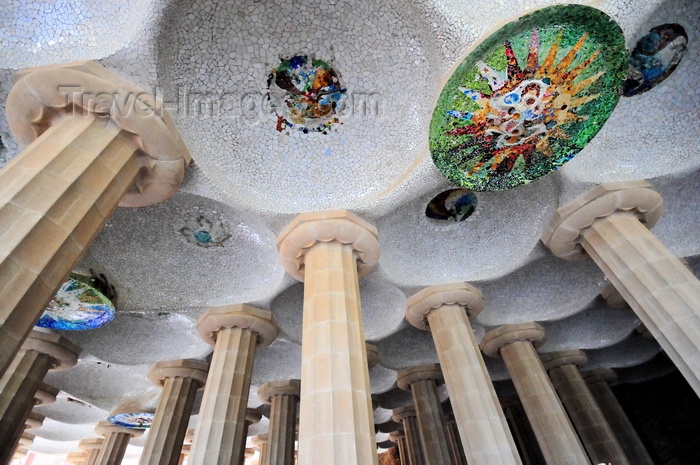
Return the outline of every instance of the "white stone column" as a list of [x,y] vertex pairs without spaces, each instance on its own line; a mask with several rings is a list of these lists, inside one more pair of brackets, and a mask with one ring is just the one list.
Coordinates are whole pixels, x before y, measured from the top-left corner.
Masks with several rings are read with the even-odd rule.
[[649,230],[659,218],[663,209],[663,200],[646,181],[634,181],[599,185],[558,210],[542,237],[542,241],[556,256],[569,260],[581,260],[590,256],[601,269],[683,374],[696,393],[700,395],[700,282]]
[[350,212],[340,210],[299,215],[279,236],[277,242],[282,263],[288,273],[295,278],[305,282],[302,342],[302,380],[300,406],[299,462],[304,465],[377,465],[376,443],[371,405],[368,366],[360,300],[359,279],[369,273],[377,264],[379,253],[376,228]]

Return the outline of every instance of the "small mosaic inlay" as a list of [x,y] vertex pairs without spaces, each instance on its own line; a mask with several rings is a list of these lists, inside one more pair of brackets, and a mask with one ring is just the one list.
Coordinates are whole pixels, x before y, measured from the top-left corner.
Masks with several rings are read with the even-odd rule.
[[147,429],[151,427],[154,417],[154,413],[138,412],[136,413],[123,413],[110,416],[107,420],[116,425],[127,428],[140,429]]
[[688,37],[684,27],[678,24],[672,23],[655,27],[639,40],[630,54],[629,73],[623,87],[623,95],[629,97],[646,92],[666,79],[676,68],[687,51]]
[[627,58],[623,34],[619,26],[605,14],[593,8],[579,5],[560,5],[539,10],[505,26],[484,41],[459,65],[443,89],[432,117],[430,132],[430,149],[435,164],[447,179],[459,186],[478,191],[500,191],[530,182],[556,169],[572,158],[595,136],[611,113],[619,99],[621,86],[627,72]]
[[324,61],[304,55],[297,55],[287,59],[282,60],[280,64],[272,70],[267,79],[267,96],[271,109],[277,117],[276,131],[282,132],[291,129],[300,131],[304,133],[316,132],[326,134],[334,124],[341,123],[337,115],[343,110],[347,96],[346,89],[342,86],[339,73]]
[[37,323],[37,326],[59,330],[87,330],[97,328],[106,324],[113,320],[115,315],[114,301],[104,294],[108,294],[113,298],[117,297],[113,287],[109,285],[103,275],[97,276],[93,272],[93,276],[87,276],[72,274],[69,278],[61,287],[49,304],[44,313]]
[[189,243],[205,248],[214,247],[223,247],[225,241],[232,237],[226,230],[222,222],[216,220],[212,220],[202,215],[195,218],[190,218],[187,225],[179,230]]
[[458,188],[447,190],[439,194],[431,200],[426,208],[425,215],[429,218],[456,222],[463,221],[473,214],[476,209],[477,203],[477,199],[474,193],[465,189]]

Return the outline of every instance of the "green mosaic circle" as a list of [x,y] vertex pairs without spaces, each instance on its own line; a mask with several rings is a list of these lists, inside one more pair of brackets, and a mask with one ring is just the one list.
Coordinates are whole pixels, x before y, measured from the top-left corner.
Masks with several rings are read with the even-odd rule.
[[489,37],[464,59],[443,88],[432,117],[430,129],[430,150],[435,164],[445,177],[456,185],[476,191],[500,191],[530,182],[556,169],[572,158],[595,136],[612,112],[620,97],[622,84],[627,74],[628,58],[622,29],[602,11],[582,5],[559,5],[536,11],[508,24]]

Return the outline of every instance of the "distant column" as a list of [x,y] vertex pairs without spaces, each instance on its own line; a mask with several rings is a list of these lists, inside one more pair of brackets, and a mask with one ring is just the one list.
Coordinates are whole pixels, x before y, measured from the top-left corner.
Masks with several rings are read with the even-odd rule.
[[104,438],[88,438],[80,441],[78,446],[80,450],[86,454],[84,465],[95,465],[97,462],[97,458],[104,442]]
[[423,465],[425,464],[421,441],[417,422],[416,409],[412,406],[405,406],[393,410],[392,418],[395,422],[403,424],[405,438],[407,461],[405,465]]
[[140,437],[144,431],[139,429],[121,427],[106,421],[101,421],[96,425],[95,432],[104,436],[104,440],[95,462],[96,465],[120,465],[129,443],[132,438]]
[[287,380],[285,381],[271,381],[261,386],[258,390],[258,395],[263,402],[271,404],[268,437],[268,447],[267,462],[260,465],[292,465],[294,460],[295,440],[295,430],[300,389],[300,380]]

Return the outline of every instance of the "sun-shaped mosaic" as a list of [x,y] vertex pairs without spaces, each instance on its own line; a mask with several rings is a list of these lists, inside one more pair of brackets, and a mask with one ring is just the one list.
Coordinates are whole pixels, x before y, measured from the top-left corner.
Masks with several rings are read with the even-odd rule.
[[627,72],[627,58],[623,34],[618,25],[605,14],[593,8],[577,5],[560,5],[537,11],[503,27],[484,42],[461,63],[442,91],[431,122],[430,135],[430,150],[436,166],[452,183],[477,191],[499,191],[530,182],[561,166],[579,152],[601,128],[619,99],[621,86]]
[[110,416],[107,420],[116,425],[127,428],[140,429],[146,429],[150,428],[155,416],[153,413],[143,412],[136,412],[132,413],[123,413]]

